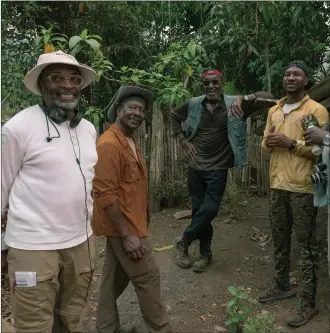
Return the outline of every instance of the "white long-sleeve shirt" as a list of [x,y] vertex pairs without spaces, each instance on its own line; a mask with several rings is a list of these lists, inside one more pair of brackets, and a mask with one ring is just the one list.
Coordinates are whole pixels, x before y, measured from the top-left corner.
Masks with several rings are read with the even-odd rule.
[[[91,194],[94,174],[94,167],[97,161],[96,143],[96,132],[94,126],[84,118],[75,129],[69,127],[69,122],[65,122],[58,125],[54,123],[60,135],[60,138],[54,138],[48,143],[46,139],[48,135],[46,117],[38,104],[21,111],[5,124],[2,128],[2,193],[1,197],[3,210],[9,203],[9,208],[5,239],[5,243],[10,247],[26,250],[51,250],[69,248],[83,243],[92,233],[90,224],[93,202]],[[50,137],[58,136],[57,132],[52,123],[48,120],[49,124]],[[86,190],[82,175],[77,162],[78,157],[82,171],[86,181]],[[86,221],[85,191],[87,196],[88,221]]]

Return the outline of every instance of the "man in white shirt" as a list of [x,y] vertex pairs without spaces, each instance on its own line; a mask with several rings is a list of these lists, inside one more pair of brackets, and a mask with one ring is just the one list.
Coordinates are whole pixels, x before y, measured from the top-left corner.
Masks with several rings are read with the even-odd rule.
[[94,265],[94,245],[90,221],[93,203],[91,195],[94,167],[97,161],[96,144],[96,132],[94,126],[83,118],[83,114],[76,109],[82,90],[94,81],[96,74],[92,69],[81,64],[73,57],[60,51],[41,55],[36,66],[25,76],[24,85],[32,92],[42,96],[42,104],[32,106],[21,111],[6,123],[2,129],[2,219],[8,209],[5,242],[9,248],[8,256],[9,276],[12,293],[12,305],[16,333],[82,332],[82,314],[85,307]]

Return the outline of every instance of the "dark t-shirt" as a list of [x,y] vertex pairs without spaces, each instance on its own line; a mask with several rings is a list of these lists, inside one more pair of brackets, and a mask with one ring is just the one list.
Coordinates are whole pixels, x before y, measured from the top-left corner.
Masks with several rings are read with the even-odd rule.
[[195,169],[209,171],[209,170],[226,169],[234,167],[234,155],[228,138],[227,125],[227,113],[225,105],[223,101],[220,101],[219,105],[211,112],[204,107],[202,113],[200,124],[196,135],[192,140],[197,152],[196,157],[193,161],[189,161],[189,166]]
[[[222,99],[216,108],[211,112],[205,108],[205,100],[203,103],[203,107],[201,119],[198,130],[192,141],[196,150],[196,155],[195,159],[189,161],[188,165],[194,169],[208,171],[212,170],[233,168],[234,164],[234,155],[228,138],[227,125],[227,112],[224,101]],[[181,130],[181,126],[179,121],[183,121],[182,116],[188,114],[189,100],[173,110],[171,114],[178,121],[174,122],[179,125]]]
[[[228,138],[227,119],[227,111],[222,97],[216,109],[214,109],[212,113],[206,109],[204,104],[201,121],[196,135],[192,141],[194,144],[197,152],[195,160],[189,162],[189,166],[199,170],[204,170],[227,169],[234,166],[234,155]],[[179,141],[185,138],[182,130],[181,123],[186,120],[188,115],[189,100],[173,109],[170,114],[170,118],[173,134],[176,135]],[[246,116],[260,108],[246,101],[242,102],[242,108]],[[275,98],[272,94],[261,91],[254,93],[256,96],[262,98]]]

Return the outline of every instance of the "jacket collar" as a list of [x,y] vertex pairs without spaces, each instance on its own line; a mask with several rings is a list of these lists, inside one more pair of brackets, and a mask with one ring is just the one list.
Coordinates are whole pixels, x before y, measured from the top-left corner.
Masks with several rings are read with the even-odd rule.
[[[277,101],[276,103],[279,107],[283,107],[287,100],[287,96],[285,96],[285,97]],[[309,95],[305,94],[304,98],[302,99],[301,103],[300,107],[301,106],[307,102],[310,98]]]
[[[108,129],[113,132],[119,141],[122,147],[125,148],[128,146],[128,143],[126,139],[125,135],[121,129],[114,124]],[[139,147],[134,138],[132,137],[133,140],[135,144],[137,151],[139,150]]]

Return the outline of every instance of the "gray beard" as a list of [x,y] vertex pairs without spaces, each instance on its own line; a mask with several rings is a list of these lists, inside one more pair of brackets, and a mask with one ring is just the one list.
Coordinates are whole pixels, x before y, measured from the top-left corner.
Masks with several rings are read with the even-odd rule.
[[75,109],[77,106],[80,98],[80,94],[78,94],[76,99],[74,101],[70,102],[64,102],[60,101],[57,99],[55,94],[53,94],[46,90],[41,89],[43,98],[44,98],[44,101],[50,103],[52,106],[57,107],[66,111],[70,111]]
[[78,97],[75,101],[69,102],[62,102],[55,99],[53,99],[53,105],[67,111],[72,110],[76,108],[78,104]]

